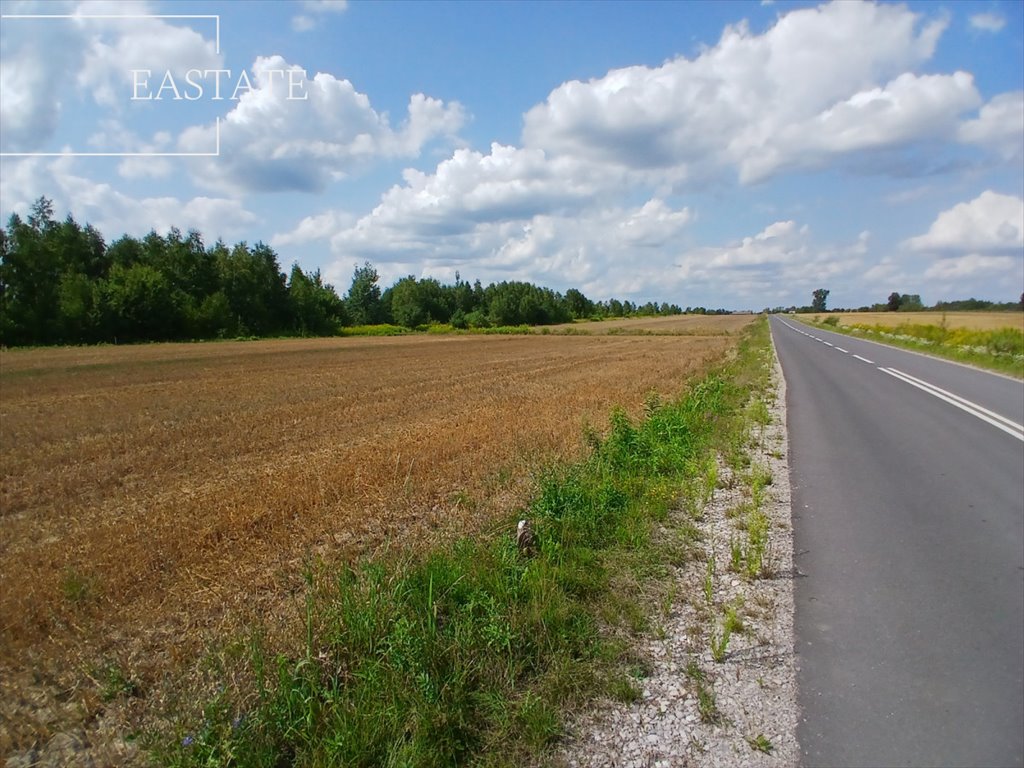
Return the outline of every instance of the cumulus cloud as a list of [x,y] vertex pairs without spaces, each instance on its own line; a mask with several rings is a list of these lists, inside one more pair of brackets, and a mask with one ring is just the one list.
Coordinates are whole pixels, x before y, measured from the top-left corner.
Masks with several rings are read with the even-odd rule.
[[194,228],[211,240],[221,237],[244,237],[258,219],[239,200],[201,196],[187,199],[170,196],[136,198],[126,194],[105,183],[97,182],[80,173],[77,159],[72,157],[53,159],[35,157],[16,160],[5,158],[2,165],[4,184],[0,186],[0,209],[25,216],[32,201],[41,196],[51,199],[59,216],[70,211],[79,222],[92,224],[111,240],[125,233],[142,237],[152,229],[163,233],[175,226],[183,230]]
[[717,304],[735,307],[749,306],[753,308],[802,300],[809,301],[811,291],[832,280],[841,278],[847,282],[863,269],[862,257],[870,234],[862,231],[855,242],[844,244],[819,242],[806,224],[786,220],[772,223],[758,233],[724,245],[698,247],[686,250],[676,258],[675,284],[679,292],[692,292],[699,296],[718,296]]
[[1014,301],[1019,298],[1024,279],[1024,256],[999,256],[970,253],[965,255],[939,259],[927,267],[917,284],[923,284],[932,295],[941,298],[961,298],[965,296],[982,296]]
[[985,12],[969,16],[969,24],[973,29],[982,31],[995,33],[1003,29],[1006,23],[1005,19],[998,14]]
[[326,14],[344,12],[348,5],[347,0],[303,0],[301,5],[305,13],[298,14],[292,18],[292,28],[299,33],[315,29]]
[[277,233],[272,236],[271,243],[274,247],[283,247],[308,243],[328,239],[336,233],[349,227],[354,223],[355,217],[347,211],[329,210],[319,214],[305,217],[289,232]]
[[987,190],[972,201],[961,203],[948,210],[941,212],[925,234],[906,240],[906,246],[914,251],[945,253],[958,252],[962,253],[973,252],[985,254],[1008,252],[1020,253],[1024,247],[1024,201],[1019,197],[1001,194]]
[[[72,110],[78,99],[90,99],[111,112],[122,112],[132,104],[132,69],[149,70],[158,78],[168,71],[180,82],[189,68],[222,68],[224,58],[216,53],[212,26],[202,30],[202,21],[175,23],[155,18],[130,18],[155,12],[148,3],[131,1],[120,3],[87,2],[5,7],[5,11],[27,14],[70,14],[76,18],[9,18],[0,27],[2,62],[0,69],[0,144],[6,152],[38,152],[55,133],[65,112]],[[99,15],[117,15],[125,18],[87,18]],[[108,151],[122,151],[122,147],[104,147]]]
[[524,145],[544,149],[552,156],[566,155],[640,171],[659,168],[677,180],[698,180],[727,168],[746,182],[760,181],[787,167],[812,167],[853,152],[898,146],[916,138],[952,134],[958,116],[981,102],[969,74],[918,76],[908,71],[930,59],[947,20],[925,22],[902,6],[841,2],[785,14],[765,34],[753,35],[746,24],[727,27],[718,43],[692,59],[678,58],[656,68],[640,66],[614,70],[598,80],[565,82],[525,115]]
[[[257,58],[252,68],[251,90],[242,88],[236,105],[221,121],[221,156],[214,162],[201,164],[200,181],[217,187],[240,191],[317,190],[378,158],[415,157],[427,142],[439,137],[453,138],[465,121],[464,109],[456,102],[446,103],[418,93],[410,97],[407,120],[397,128],[393,128],[386,113],[377,113],[367,96],[357,91],[350,81],[319,72],[310,79],[302,69],[277,55]],[[181,151],[196,152],[207,151],[215,142],[215,125],[186,129],[179,143]]]
[[569,211],[577,211],[593,204],[598,187],[572,168],[569,161],[549,161],[543,152],[493,144],[488,155],[467,149],[456,150],[452,157],[440,163],[432,175],[408,168],[404,173],[405,184],[394,186],[383,195],[379,204],[352,227],[335,235],[331,243],[336,251],[366,250],[417,253],[430,251],[434,239],[463,235],[472,235],[481,224],[525,221],[544,213],[555,215]]
[[[662,199],[652,198],[635,207],[614,206],[579,209],[575,204],[541,213],[541,208],[519,208],[514,217],[506,210],[499,216],[496,209],[479,209],[479,217],[459,217],[459,225],[443,228],[426,212],[418,228],[393,227],[380,210],[338,231],[331,239],[332,249],[340,259],[325,271],[329,279],[343,279],[353,260],[371,259],[386,281],[411,273],[450,279],[460,270],[484,281],[516,279],[536,281],[561,289],[575,286],[598,297],[633,292],[658,282],[657,274],[671,273],[672,254],[683,242],[693,215],[688,208],[674,208]],[[309,231],[329,222],[325,214],[317,221],[305,220],[287,237],[296,238],[301,230]]]
[[982,107],[977,118],[966,121],[959,126],[958,137],[960,141],[978,145],[989,149],[1008,161],[1019,160],[1024,154],[1024,90],[999,94]]
[[[162,19],[149,18],[89,19],[81,22],[82,32],[87,41],[82,65],[77,74],[77,85],[92,93],[97,103],[112,108],[121,108],[130,104],[133,93],[133,71],[149,71],[152,75],[150,90],[155,92],[166,72],[170,72],[178,83],[183,83],[187,70],[223,69],[223,56],[217,52],[211,28],[205,37],[199,27],[173,25]],[[117,13],[128,14],[128,10],[121,8]]]
[[965,256],[941,259],[930,266],[924,273],[926,278],[942,280],[956,280],[984,275],[1011,273],[1020,260],[1007,256],[985,256],[977,254],[969,254]]

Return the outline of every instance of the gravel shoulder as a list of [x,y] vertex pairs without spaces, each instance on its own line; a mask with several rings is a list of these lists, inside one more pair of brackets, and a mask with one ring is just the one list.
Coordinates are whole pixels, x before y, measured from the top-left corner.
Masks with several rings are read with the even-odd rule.
[[[675,597],[668,612],[659,609],[655,635],[642,639],[637,652],[646,659],[649,675],[637,681],[642,693],[633,704],[607,700],[571,720],[556,763],[569,768],[638,768],[679,766],[780,767],[797,766],[801,755],[795,735],[799,718],[794,650],[793,554],[784,379],[777,357],[773,355],[772,390],[765,397],[770,417],[766,426],[754,425],[748,449],[752,469],[761,468],[771,479],[759,507],[768,519],[765,574],[755,579],[731,569],[732,545],[745,539],[743,509],[751,506],[751,489],[745,472],[735,473],[720,460],[717,488],[698,519],[682,508],[673,512],[667,526],[696,526],[700,533],[693,557],[675,571]],[[733,631],[722,651],[723,624],[730,609],[743,624],[743,631]]]

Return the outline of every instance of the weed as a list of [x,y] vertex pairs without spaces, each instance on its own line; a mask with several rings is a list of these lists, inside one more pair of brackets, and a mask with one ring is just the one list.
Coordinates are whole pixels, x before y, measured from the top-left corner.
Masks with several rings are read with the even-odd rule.
[[67,567],[64,571],[60,583],[61,593],[65,600],[73,605],[83,604],[93,598],[96,592],[96,581],[94,577],[84,573],[73,567]]
[[723,624],[723,629],[731,634],[732,633],[740,634],[744,632],[746,628],[743,620],[735,606],[731,606],[727,608]]
[[729,569],[733,572],[739,573],[743,567],[743,547],[742,538],[735,536],[730,536],[730,562]]
[[748,743],[752,749],[769,755],[774,750],[774,746],[768,738],[762,734],[758,734],[756,737],[748,738]]
[[697,700],[698,710],[702,722],[709,724],[720,723],[722,719],[721,713],[718,709],[713,689],[709,685],[706,677],[696,661],[692,659],[687,663],[685,674],[694,686]]
[[712,548],[707,561],[703,583],[703,593],[706,605],[710,605],[713,603],[714,593],[715,559],[715,554]]
[[751,579],[766,575],[770,570],[770,563],[767,557],[768,536],[770,521],[764,513],[759,511],[753,511],[747,518],[747,535],[748,539],[744,555],[746,566],[746,573]]
[[97,676],[100,687],[100,699],[106,703],[122,697],[133,697],[139,695],[140,689],[138,682],[125,673],[117,664],[110,663],[100,670]]
[[721,636],[713,629],[710,639],[710,645],[713,660],[717,663],[722,663],[725,659],[727,655],[727,651],[732,632],[729,622],[723,622]]
[[661,611],[663,616],[667,617],[671,614],[672,608],[678,594],[678,584],[673,580],[661,596]]

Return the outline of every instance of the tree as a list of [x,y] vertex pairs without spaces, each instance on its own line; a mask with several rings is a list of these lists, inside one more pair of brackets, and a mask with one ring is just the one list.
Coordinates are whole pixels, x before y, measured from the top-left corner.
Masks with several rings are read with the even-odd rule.
[[587,298],[582,292],[577,289],[573,288],[567,291],[565,295],[565,302],[574,319],[582,319],[591,316],[594,312],[594,303]]
[[368,260],[362,267],[356,266],[350,288],[345,302],[346,310],[353,324],[358,325],[374,324],[381,322],[383,315],[383,306],[381,300],[381,289],[377,284],[380,276]]
[[898,292],[894,292],[889,295],[886,307],[887,311],[893,312],[898,311],[900,307],[902,297]]
[[900,300],[899,311],[919,311],[923,310],[923,303],[919,295],[915,294],[903,294]]
[[811,306],[812,310],[816,312],[826,312],[826,301],[830,291],[827,289],[820,288],[812,292],[813,298]]

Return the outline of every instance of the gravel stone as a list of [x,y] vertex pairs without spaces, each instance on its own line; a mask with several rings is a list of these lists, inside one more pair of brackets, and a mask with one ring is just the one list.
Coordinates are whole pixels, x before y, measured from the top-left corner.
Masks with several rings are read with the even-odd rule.
[[[750,448],[751,464],[766,467],[773,477],[762,508],[772,523],[768,534],[771,572],[768,578],[750,580],[729,572],[730,538],[742,533],[725,513],[744,500],[744,490],[731,482],[731,471],[719,461],[719,486],[696,526],[702,531],[705,554],[715,556],[714,605],[710,612],[702,594],[707,562],[694,559],[675,570],[679,597],[661,626],[663,639],[645,638],[637,650],[648,659],[652,674],[643,681],[643,699],[630,704],[604,700],[569,720],[555,763],[570,768],[625,767],[788,768],[798,766],[800,754],[795,734],[799,718],[793,636],[793,581],[794,575],[784,378],[776,356],[773,363],[774,403],[768,395],[771,424],[754,428],[755,447]],[[745,632],[732,634],[722,663],[712,659],[709,630],[719,632],[725,609],[741,600]],[[701,721],[695,684],[685,673],[689,662],[696,661],[705,678],[705,687],[712,690],[720,717],[718,724]],[[761,735],[771,742],[770,754],[756,750],[752,744]],[[681,509],[672,515],[679,523],[689,518]]]

